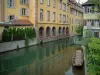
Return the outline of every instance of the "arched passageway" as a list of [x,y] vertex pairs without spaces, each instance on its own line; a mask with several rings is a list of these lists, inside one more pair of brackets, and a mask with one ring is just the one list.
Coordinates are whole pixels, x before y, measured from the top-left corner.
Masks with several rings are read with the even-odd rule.
[[39,29],[39,36],[42,37],[44,36],[44,29],[45,28],[41,27]]
[[50,27],[47,27],[46,30],[46,36],[48,36],[49,38],[50,34]]
[[60,26],[58,31],[59,35],[61,35],[62,34],[62,30]]
[[65,35],[65,27],[63,27],[63,35]]
[[56,28],[54,26],[52,29],[52,36],[56,36]]
[[69,28],[67,26],[66,31],[66,35],[69,36]]

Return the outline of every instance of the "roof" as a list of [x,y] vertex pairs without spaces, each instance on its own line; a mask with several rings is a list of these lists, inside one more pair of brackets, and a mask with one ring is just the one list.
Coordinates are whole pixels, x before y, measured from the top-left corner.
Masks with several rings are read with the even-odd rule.
[[32,26],[33,24],[28,20],[14,20],[10,22],[4,22],[0,23],[0,26],[8,25],[11,26]]
[[88,1],[82,4],[82,6],[94,5],[95,4],[91,1],[93,0],[88,0]]

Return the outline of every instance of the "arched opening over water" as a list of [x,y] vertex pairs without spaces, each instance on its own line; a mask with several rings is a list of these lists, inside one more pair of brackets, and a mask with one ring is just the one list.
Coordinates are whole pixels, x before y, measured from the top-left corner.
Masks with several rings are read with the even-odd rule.
[[63,34],[62,33],[62,28],[60,26],[58,31],[59,35]]
[[52,36],[56,36],[56,28],[54,26],[52,29]]
[[66,35],[69,36],[69,28],[67,26],[66,31]]
[[50,27],[47,27],[46,30],[46,36],[48,36],[49,38],[50,34]]
[[65,27],[63,27],[63,35],[65,35]]
[[41,27],[39,29],[39,36],[42,37],[44,36],[44,29],[45,28]]

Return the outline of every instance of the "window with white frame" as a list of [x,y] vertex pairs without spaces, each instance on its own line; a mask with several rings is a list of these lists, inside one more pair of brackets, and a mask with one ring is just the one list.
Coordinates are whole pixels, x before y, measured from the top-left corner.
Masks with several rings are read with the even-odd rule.
[[56,0],[53,0],[53,8],[57,7],[56,6]]
[[28,0],[20,0],[20,4],[27,4],[28,2]]
[[44,3],[44,0],[40,0],[40,3]]
[[15,6],[15,0],[7,0],[7,4],[8,8],[14,8]]
[[53,12],[53,22],[55,22],[56,18],[56,14],[57,13]]
[[43,21],[43,9],[40,9],[40,21]]
[[47,11],[47,21],[50,21],[50,11]]
[[9,15],[8,17],[8,21],[13,21],[15,19],[15,15]]
[[20,11],[20,15],[23,16],[29,16],[29,9],[27,8],[21,8]]
[[48,0],[48,4],[46,5],[50,6],[50,0]]

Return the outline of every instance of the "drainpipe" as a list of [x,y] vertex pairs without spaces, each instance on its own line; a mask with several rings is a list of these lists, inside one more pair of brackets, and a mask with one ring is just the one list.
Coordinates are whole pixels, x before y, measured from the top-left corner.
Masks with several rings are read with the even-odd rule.
[[38,0],[34,0],[34,17],[35,15],[34,27],[36,31],[36,39],[38,45],[40,42],[38,30]]
[[1,11],[2,9],[1,14],[1,22],[4,22],[5,20],[5,11],[4,6],[5,8],[4,4],[4,0],[1,0]]

